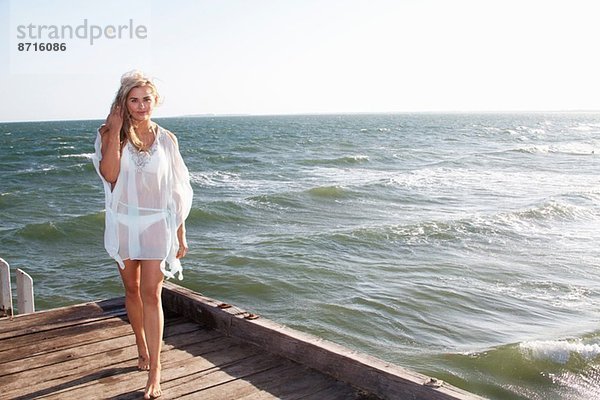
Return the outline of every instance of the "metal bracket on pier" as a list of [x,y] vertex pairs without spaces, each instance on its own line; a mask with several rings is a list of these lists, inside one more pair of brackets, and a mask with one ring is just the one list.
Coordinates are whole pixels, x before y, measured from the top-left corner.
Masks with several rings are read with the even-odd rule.
[[431,378],[422,384],[425,386],[436,388],[439,388],[443,386],[444,385],[444,381],[431,377],[433,378]]

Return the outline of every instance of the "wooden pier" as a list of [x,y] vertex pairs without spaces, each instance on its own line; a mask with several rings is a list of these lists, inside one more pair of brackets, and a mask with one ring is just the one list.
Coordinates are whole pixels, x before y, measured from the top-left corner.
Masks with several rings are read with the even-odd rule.
[[[163,292],[163,301],[165,312],[165,328],[162,358],[162,399],[273,399],[356,400],[395,399],[474,400],[480,397],[394,365],[286,327],[209,298],[166,281]],[[132,330],[127,321],[123,297],[0,319],[0,399],[142,399],[147,373],[136,370],[137,352]]]

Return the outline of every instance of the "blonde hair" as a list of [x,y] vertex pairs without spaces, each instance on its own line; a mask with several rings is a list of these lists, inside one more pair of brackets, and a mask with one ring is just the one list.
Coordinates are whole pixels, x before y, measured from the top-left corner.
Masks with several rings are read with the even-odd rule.
[[157,88],[153,81],[142,72],[138,70],[132,70],[122,75],[121,80],[121,85],[111,106],[111,110],[119,105],[123,113],[123,122],[120,133],[120,140],[123,144],[125,140],[129,140],[136,148],[141,149],[143,144],[134,129],[131,117],[127,107],[127,99],[131,90],[138,87],[144,87],[146,86],[150,88],[158,106],[160,99]]

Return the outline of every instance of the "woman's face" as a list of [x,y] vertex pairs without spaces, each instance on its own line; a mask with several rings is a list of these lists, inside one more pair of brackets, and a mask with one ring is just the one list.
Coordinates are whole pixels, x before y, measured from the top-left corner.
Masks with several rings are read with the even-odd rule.
[[134,87],[129,93],[126,102],[127,108],[134,122],[140,122],[149,120],[152,114],[156,101],[155,97],[150,86]]

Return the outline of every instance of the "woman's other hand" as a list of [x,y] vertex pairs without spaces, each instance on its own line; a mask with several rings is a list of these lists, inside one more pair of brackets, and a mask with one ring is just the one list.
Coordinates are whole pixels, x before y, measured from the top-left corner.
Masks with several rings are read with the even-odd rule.
[[179,247],[177,251],[176,258],[184,258],[187,253],[189,249],[187,243],[185,230],[185,226],[183,224],[178,228],[177,233],[178,241],[179,243]]

